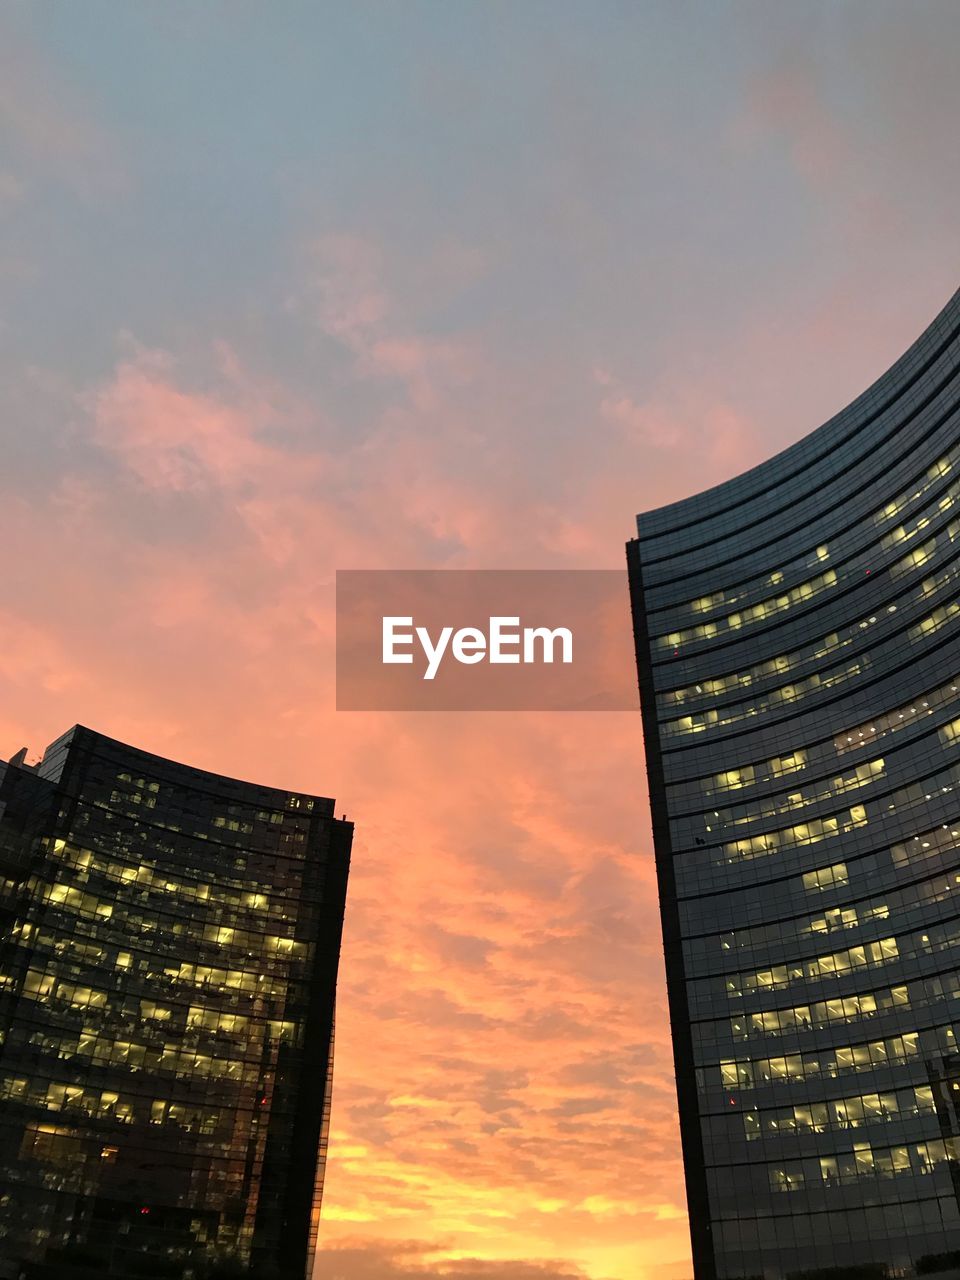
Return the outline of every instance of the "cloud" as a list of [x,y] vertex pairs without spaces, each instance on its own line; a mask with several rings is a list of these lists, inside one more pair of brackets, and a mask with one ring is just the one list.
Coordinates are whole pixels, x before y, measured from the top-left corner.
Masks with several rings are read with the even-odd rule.
[[750,85],[746,111],[740,122],[745,138],[750,136],[757,142],[773,139],[786,147],[791,162],[799,175],[818,188],[828,188],[835,184],[857,160],[856,148],[839,113],[831,108],[824,86],[818,75],[816,60],[795,48],[775,65],[759,74]]
[[464,1258],[451,1262],[429,1262],[426,1256],[437,1251],[432,1247],[408,1242],[365,1242],[356,1246],[344,1245],[320,1252],[314,1280],[585,1280],[586,1273],[561,1262],[505,1261]]
[[242,411],[212,396],[181,391],[171,382],[169,362],[163,355],[146,353],[137,360],[120,363],[111,381],[94,395],[95,442],[119,457],[145,488],[180,491],[220,488],[240,492],[260,476],[260,468],[274,462],[274,451],[258,442],[256,412]]
[[664,372],[646,399],[639,401],[633,398],[626,387],[608,368],[594,367],[594,380],[601,389],[599,412],[602,419],[613,426],[634,447],[682,457],[689,460],[706,460],[710,473],[726,478],[748,467],[759,451],[759,433],[755,425],[733,405],[697,387],[691,388],[683,378]]
[[3,127],[4,146],[0,159],[7,159],[0,174],[0,203],[9,198],[20,199],[34,183],[53,178],[85,198],[114,197],[126,188],[126,179],[114,139],[95,119],[86,100],[40,48],[16,29],[10,15],[0,18],[0,123]]
[[57,695],[65,695],[76,681],[77,675],[74,665],[58,631],[37,625],[27,618],[0,609],[0,680],[29,691],[39,688]]
[[[313,274],[302,291],[288,302],[292,308],[312,310],[320,330],[354,355],[358,374],[366,378],[395,380],[405,387],[412,407],[424,412],[436,408],[446,387],[468,383],[475,372],[476,354],[467,342],[415,332],[397,313],[397,303],[385,287],[382,255],[375,243],[355,235],[341,233],[322,236],[312,247]],[[447,268],[456,278],[465,260],[469,271],[470,257],[465,252],[456,258],[448,244],[445,258],[453,264]]]

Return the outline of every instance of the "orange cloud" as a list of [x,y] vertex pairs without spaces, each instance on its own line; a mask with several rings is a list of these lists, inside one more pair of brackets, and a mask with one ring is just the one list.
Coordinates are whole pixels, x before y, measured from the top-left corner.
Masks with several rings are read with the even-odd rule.
[[348,1244],[323,1253],[316,1280],[438,1280],[442,1277],[446,1280],[585,1280],[585,1272],[560,1262],[501,1261],[487,1262],[470,1258],[453,1263],[429,1261],[430,1247],[404,1242],[382,1244],[364,1243],[352,1246]]

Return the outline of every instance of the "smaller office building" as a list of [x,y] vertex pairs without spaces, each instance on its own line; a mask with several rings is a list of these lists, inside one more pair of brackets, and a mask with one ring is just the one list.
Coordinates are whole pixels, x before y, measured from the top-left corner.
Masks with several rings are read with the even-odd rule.
[[92,1275],[200,1280],[228,1264],[280,1280],[303,1280],[312,1266],[322,1188],[331,1078],[335,992],[353,825],[334,817],[334,800],[245,783],[169,761],[77,726],[51,745],[38,766],[26,767],[21,754],[0,769],[0,1275],[59,1278]]

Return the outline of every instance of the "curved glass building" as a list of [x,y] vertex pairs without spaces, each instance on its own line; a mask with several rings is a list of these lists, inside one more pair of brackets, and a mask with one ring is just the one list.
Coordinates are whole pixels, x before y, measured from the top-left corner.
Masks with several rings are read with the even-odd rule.
[[960,293],[901,360],[852,405],[791,449],[712,491],[642,515],[628,553],[695,1271],[699,1280],[925,1273],[960,1265],[960,397]]
[[312,1265],[322,1182],[332,1059],[334,999],[353,826],[335,818],[333,800],[244,783],[178,764],[77,727],[49,747],[39,766],[25,767],[22,753],[0,769],[0,1276],[61,1280],[98,1275],[195,1280],[226,1273],[303,1280]]

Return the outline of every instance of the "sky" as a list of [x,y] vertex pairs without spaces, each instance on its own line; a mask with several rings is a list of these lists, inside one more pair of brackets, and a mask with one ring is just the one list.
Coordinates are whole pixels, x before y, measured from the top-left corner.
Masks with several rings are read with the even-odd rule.
[[685,1280],[690,1270],[639,713],[337,713],[334,709],[333,584],[336,568],[619,568],[636,512],[716,484],[800,438],[870,385],[923,329],[959,284],[960,10],[952,3],[839,0],[783,4],[539,0],[377,3],[6,0],[0,17],[0,751],[34,756],[75,721],[200,768],[330,796],[357,825],[341,970],[332,1130],[316,1280]]

